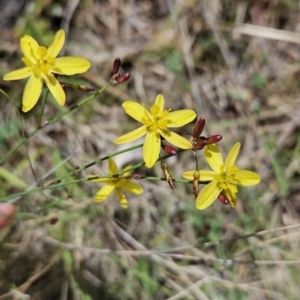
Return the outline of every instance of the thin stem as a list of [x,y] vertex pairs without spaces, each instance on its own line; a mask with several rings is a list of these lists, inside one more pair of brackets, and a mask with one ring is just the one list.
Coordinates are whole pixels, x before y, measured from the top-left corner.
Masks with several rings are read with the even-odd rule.
[[[97,177],[95,176],[88,178],[79,179],[75,179],[70,181],[60,182],[56,184],[51,184],[47,186],[32,188],[34,189],[24,191],[7,196],[0,199],[0,203],[18,197],[20,197],[34,193],[44,190],[50,190],[66,186],[77,183],[80,183],[93,180],[99,178],[116,178],[113,176],[105,175],[107,176],[101,176]],[[149,177],[145,177],[141,178],[144,180],[155,181],[166,181],[166,179],[161,177],[154,177],[150,176]],[[191,180],[181,179],[173,179],[174,182],[187,183],[191,183]],[[201,181],[198,183],[202,183]],[[205,183],[207,182],[202,182]]]
[[[55,179],[55,181],[64,179],[67,177],[72,176],[75,174],[85,170],[94,165],[102,162],[108,159],[127,152],[140,148],[144,145],[142,144],[138,144],[138,145],[128,148],[115,152],[114,153],[101,158],[90,163],[67,174],[57,179]],[[135,169],[144,165],[144,162],[137,164],[134,167],[126,169],[124,172],[119,173],[119,175],[120,175],[128,171]]]
[[198,157],[196,152],[197,151],[193,150],[195,157],[196,169],[194,170],[198,171],[199,169]]
[[[74,110],[93,99],[100,94],[106,90],[110,85],[111,84],[108,84],[102,88],[92,95],[86,98],[80,102],[71,106],[71,108],[60,114],[49,121],[48,124],[52,124],[59,120]],[[42,128],[38,127],[31,132],[16,145],[3,156],[0,160],[0,165],[15,152],[20,148],[32,137]]]
[[[41,191],[47,189],[54,189],[60,187],[66,186],[71,184],[89,181],[93,179],[102,178],[114,178],[117,176],[108,176],[110,175],[102,176],[95,176],[87,178],[83,178],[75,179],[70,181],[60,182],[67,177],[74,175],[96,164],[113,157],[126,152],[140,148],[144,145],[140,144],[126,149],[124,149],[94,161],[59,178],[55,179],[51,182],[40,187],[37,187],[30,190],[27,190],[14,194],[1,198],[0,202],[8,201],[7,200],[23,196],[33,193]],[[125,173],[132,171],[141,167],[145,165],[144,161],[136,164],[130,168],[126,168],[117,175],[120,176]],[[149,176],[140,178],[143,179],[153,181],[166,181],[166,178],[157,177],[153,177]],[[179,179],[173,179],[174,182],[187,183],[191,183],[191,180]],[[168,154],[164,156],[159,160],[164,160],[168,158],[173,155]],[[180,153],[187,150],[179,149],[176,153]],[[199,181],[199,183],[205,184],[208,182],[204,182]]]
[[[142,144],[138,144],[138,145],[121,150],[107,156],[101,158],[92,162],[65,175],[55,180],[56,181],[65,179],[67,177],[75,175],[75,174],[87,169],[92,166],[96,164],[104,161],[108,159],[116,156],[142,147],[144,145]],[[129,172],[139,168],[145,165],[145,162],[141,162],[129,168],[126,168],[117,175],[121,175],[127,172]],[[164,160],[172,156],[174,156],[170,154],[165,154],[167,155],[162,156],[158,161]],[[177,154],[182,153],[180,152],[187,151],[184,149],[177,149]]]
[[44,97],[42,101],[42,106],[38,122],[38,128],[41,128],[42,126],[41,124],[44,111],[46,100],[48,97],[49,93],[49,89],[47,89]]

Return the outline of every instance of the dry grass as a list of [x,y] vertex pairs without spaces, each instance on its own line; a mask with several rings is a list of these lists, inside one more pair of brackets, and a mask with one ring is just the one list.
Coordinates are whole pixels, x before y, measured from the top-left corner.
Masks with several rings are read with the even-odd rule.
[[[299,226],[300,198],[299,189],[300,141],[298,136],[300,123],[299,76],[299,26],[300,22],[299,3],[290,0],[282,1],[192,1],[173,0],[137,1],[112,0],[106,1],[39,1],[28,1],[15,20],[1,31],[1,75],[21,65],[18,41],[21,34],[31,34],[42,43],[48,44],[57,28],[64,28],[69,35],[64,54],[83,56],[92,61],[92,68],[82,77],[76,76],[76,81],[100,88],[109,81],[112,63],[115,57],[121,57],[125,69],[133,75],[128,83],[112,88],[81,109],[75,111],[55,124],[44,128],[1,166],[18,179],[11,181],[1,177],[0,197],[7,196],[59,177],[119,149],[112,141],[136,125],[125,115],[121,106],[122,100],[130,98],[149,105],[158,93],[164,93],[167,105],[174,109],[191,108],[207,120],[206,133],[224,135],[220,146],[225,154],[237,140],[243,145],[239,158],[239,167],[254,170],[262,176],[261,184],[252,189],[241,189],[236,209],[216,203],[204,212],[195,209],[191,187],[178,184],[173,192],[165,182],[141,182],[145,190],[143,195],[129,198],[129,210],[123,211],[113,198],[102,204],[94,204],[93,196],[99,187],[92,183],[84,183],[30,194],[12,200],[19,209],[12,226],[0,232],[0,295],[0,299],[42,299],[200,299],[298,299],[300,293],[299,278]],[[0,150],[2,156],[22,137],[20,118],[14,105],[1,95]],[[193,155],[184,153],[169,163],[173,176],[179,178],[184,170],[194,168]],[[24,82],[1,82],[1,88],[7,92],[19,108]],[[35,128],[40,109],[39,105],[30,113],[22,116],[25,134]],[[46,104],[45,120],[55,116],[60,108],[53,102]],[[78,102],[85,96],[73,90],[67,90],[68,105]],[[83,175],[106,173],[106,164],[101,164],[85,171]],[[124,164],[141,160],[139,154],[123,157],[117,161]],[[151,170],[141,169],[140,173],[162,176],[159,166]],[[60,218],[56,225],[50,225],[49,220],[54,217]],[[182,133],[192,130],[190,124]],[[201,165],[205,167],[201,154]]]

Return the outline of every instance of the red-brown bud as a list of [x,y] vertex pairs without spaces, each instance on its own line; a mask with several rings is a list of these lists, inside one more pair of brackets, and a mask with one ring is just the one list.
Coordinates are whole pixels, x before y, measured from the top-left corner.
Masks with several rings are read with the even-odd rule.
[[137,173],[133,175],[132,178],[136,180],[138,180],[142,178],[142,175]]
[[173,146],[161,144],[162,149],[168,154],[172,155],[176,155],[177,153],[177,151]]
[[201,117],[197,120],[197,121],[194,127],[193,134],[191,135],[195,138],[198,138],[201,134],[202,133],[205,126],[205,119]]
[[220,135],[213,135],[207,138],[207,145],[214,144],[218,142],[222,139],[222,136]]
[[131,74],[130,73],[126,73],[122,75],[118,78],[118,83],[121,83],[126,81],[130,78]]
[[49,222],[51,225],[55,225],[58,221],[59,219],[56,217],[52,217],[54,218],[51,218]]
[[192,141],[193,146],[194,150],[200,150],[204,148],[207,144],[207,139],[204,137],[197,137],[199,138],[194,138]]
[[130,73],[126,73],[122,75],[118,74],[114,74],[111,79],[110,82],[111,85],[117,85],[128,80],[130,78],[131,74]]
[[118,73],[119,70],[121,65],[121,61],[119,57],[118,57],[114,60],[113,67],[113,73],[114,75]]
[[220,193],[218,197],[218,199],[222,204],[226,205],[230,204],[230,202],[228,198],[222,193]]

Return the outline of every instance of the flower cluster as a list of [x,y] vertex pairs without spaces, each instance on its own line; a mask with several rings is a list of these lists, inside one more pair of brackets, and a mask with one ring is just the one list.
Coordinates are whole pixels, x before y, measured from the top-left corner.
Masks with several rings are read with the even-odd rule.
[[[260,183],[260,177],[257,173],[246,170],[240,170],[235,164],[241,145],[239,142],[235,144],[224,161],[220,151],[216,144],[223,139],[221,135],[217,134],[206,137],[202,135],[205,125],[205,120],[202,116],[197,120],[189,140],[170,129],[182,127],[193,121],[196,117],[195,111],[190,109],[174,111],[165,108],[165,100],[163,95],[158,94],[153,105],[148,109],[146,105],[131,101],[125,101],[122,106],[127,114],[142,125],[138,128],[115,139],[114,143],[119,144],[129,143],[145,136],[142,148],[142,154],[144,163],[147,168],[151,168],[159,161],[165,181],[174,189],[176,180],[172,175],[165,160],[170,156],[176,155],[185,150],[190,150],[195,159],[195,169],[183,173],[183,177],[189,180],[192,184],[196,200],[196,208],[200,210],[206,209],[217,199],[226,204],[236,207],[238,186],[252,186]],[[92,88],[76,84],[62,82],[58,80],[58,75],[73,75],[85,72],[90,68],[90,63],[86,58],[68,56],[57,58],[65,42],[65,34],[63,30],[59,30],[55,35],[53,42],[48,48],[39,45],[35,39],[27,35],[21,38],[20,46],[24,56],[22,60],[26,67],[8,73],[4,76],[4,80],[17,80],[29,77],[23,93],[22,106],[23,112],[28,112],[35,106],[40,97],[44,83],[59,104],[64,106],[66,98],[63,88],[69,86],[79,91],[88,92],[95,91]],[[109,158],[108,176],[100,177],[94,174],[87,179],[105,185],[96,193],[95,202],[101,202],[109,197],[114,192],[122,208],[128,208],[128,202],[124,191],[137,195],[143,194],[143,188],[132,180],[146,179],[140,174],[130,175],[134,167],[119,170],[114,160]],[[121,58],[116,58],[113,64],[112,76],[108,86],[122,83],[130,79],[130,73],[121,73]],[[206,160],[212,170],[199,170],[197,152],[203,149]],[[0,227],[5,226],[9,220],[7,217],[0,219]],[[160,150],[166,151],[167,155],[161,157]],[[199,184],[206,184],[200,191]],[[88,100],[83,100],[80,105],[84,104]],[[99,95],[99,91],[93,95]],[[176,147],[182,150],[177,151]],[[81,173],[76,177],[80,178]]]

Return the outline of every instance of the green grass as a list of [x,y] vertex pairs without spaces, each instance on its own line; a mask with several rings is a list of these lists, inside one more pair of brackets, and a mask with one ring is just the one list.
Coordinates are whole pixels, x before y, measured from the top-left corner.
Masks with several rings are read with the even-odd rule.
[[[20,293],[46,300],[59,299],[158,299],[298,299],[299,291],[299,159],[300,147],[298,115],[300,89],[297,66],[300,59],[296,44],[264,39],[243,35],[234,40],[231,35],[241,4],[233,1],[216,1],[206,7],[214,18],[215,28],[211,28],[198,1],[189,1],[170,8],[167,1],[135,1],[132,5],[121,0],[117,9],[108,1],[82,1],[72,14],[69,24],[65,18],[67,1],[52,0],[48,3],[41,1],[32,1],[17,14],[15,24],[1,39],[0,67],[2,75],[23,66],[19,38],[26,33],[47,47],[63,22],[68,32],[64,55],[85,57],[93,63],[89,72],[83,75],[58,77],[64,82],[77,83],[100,89],[109,81],[115,55],[120,57],[132,78],[124,84],[110,88],[70,113],[66,110],[91,95],[67,88],[67,104],[61,108],[50,95],[46,102],[43,120],[52,120],[65,112],[64,116],[42,129],[2,162],[0,168],[0,202],[14,201],[17,212],[10,226],[0,231],[0,274],[4,274],[0,281],[0,296],[18,288]],[[94,196],[103,185],[83,180],[92,173],[103,177],[107,172],[107,163],[99,160],[120,150],[113,140],[136,127],[137,123],[125,114],[122,105],[123,100],[132,99],[149,107],[158,93],[164,93],[166,108],[180,109],[187,108],[196,110],[207,122],[203,135],[220,134],[224,137],[219,145],[224,157],[235,143],[241,141],[242,147],[236,164],[243,169],[250,169],[262,175],[261,183],[255,187],[239,189],[237,207],[234,209],[217,201],[205,211],[197,211],[191,183],[175,182],[176,189],[172,191],[166,182],[142,179],[136,182],[143,186],[145,193],[137,197],[126,193],[130,208],[123,210],[114,196],[101,203],[94,203]],[[1,83],[1,88],[14,101],[15,105],[1,92],[0,152],[2,160],[23,138],[37,128],[41,109],[41,100],[33,110],[26,114],[18,113],[26,80]],[[243,22],[295,32],[295,2],[290,1],[266,2],[262,7],[248,0]],[[193,153],[179,153],[175,160],[165,159],[174,179],[182,179],[181,174],[195,165]],[[223,46],[215,39],[215,31],[222,36],[237,64],[233,67],[226,64]],[[159,164],[150,170],[140,165],[133,173],[154,177],[163,177]],[[142,158],[129,152],[125,164],[139,164]],[[202,150],[198,154],[200,169],[209,169]],[[193,130],[193,123],[177,131],[184,135]],[[38,273],[53,260],[55,261],[43,275]],[[77,168],[92,164],[77,174]],[[58,223],[51,225],[51,218],[58,218]],[[186,53],[185,43],[190,43],[190,49]],[[35,192],[26,189],[33,186]]]

